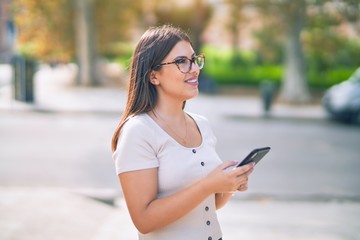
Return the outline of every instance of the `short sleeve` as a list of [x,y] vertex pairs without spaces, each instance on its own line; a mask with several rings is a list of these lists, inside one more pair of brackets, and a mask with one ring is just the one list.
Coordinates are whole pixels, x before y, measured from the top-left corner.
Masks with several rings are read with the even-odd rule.
[[124,125],[120,134],[116,150],[113,154],[117,174],[132,171],[158,167],[159,163],[156,156],[156,150],[154,138],[154,134],[151,128],[146,123],[146,119],[142,116],[135,116],[127,121]]

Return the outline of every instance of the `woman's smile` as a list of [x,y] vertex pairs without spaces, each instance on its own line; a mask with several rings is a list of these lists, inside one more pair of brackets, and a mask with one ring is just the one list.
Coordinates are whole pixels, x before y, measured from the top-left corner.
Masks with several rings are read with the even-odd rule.
[[185,84],[186,83],[193,86],[198,86],[198,78],[196,77],[192,77],[192,78],[185,80]]

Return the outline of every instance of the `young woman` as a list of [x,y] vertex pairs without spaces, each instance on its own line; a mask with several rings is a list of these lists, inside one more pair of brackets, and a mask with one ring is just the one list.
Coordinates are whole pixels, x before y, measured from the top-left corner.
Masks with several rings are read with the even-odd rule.
[[216,139],[207,120],[202,116],[184,111],[185,102],[198,95],[198,76],[205,63],[205,56],[196,54],[187,35],[179,29],[168,25],[149,29],[144,33],[137,45],[132,58],[128,96],[126,107],[121,120],[114,134],[112,143],[113,157],[125,200],[134,224],[139,232],[139,239],[154,240],[217,240],[223,238],[216,214],[216,210],[222,207],[229,199],[235,191],[246,191],[248,178],[254,168],[252,164],[229,170],[231,166],[235,165],[237,161],[228,161],[223,163],[215,151]]

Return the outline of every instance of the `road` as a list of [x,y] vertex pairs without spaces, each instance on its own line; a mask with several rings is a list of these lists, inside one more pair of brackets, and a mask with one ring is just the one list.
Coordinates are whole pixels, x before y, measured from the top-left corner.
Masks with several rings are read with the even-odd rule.
[[[221,115],[202,108],[200,113],[207,114],[218,140],[217,149],[223,160],[240,159],[246,155],[252,148],[263,146],[271,146],[272,150],[257,166],[255,171],[251,178],[248,192],[242,195],[243,198],[264,197],[286,199],[306,199],[310,198],[314,200],[347,199],[360,201],[360,158],[360,127],[344,125],[322,120],[258,118],[239,116],[235,114]],[[54,187],[75,189],[94,188],[107,188],[119,190],[111,157],[110,144],[111,137],[119,117],[119,113],[72,112],[0,111],[0,186]],[[189,108],[194,111],[195,106]]]
[[[136,232],[124,207],[122,198],[116,198],[120,203],[116,209],[77,194],[69,194],[69,190],[97,196],[103,199],[120,193],[111,156],[110,141],[124,104],[125,94],[115,89],[93,88],[74,88],[54,77],[58,75],[51,69],[44,69],[38,75],[36,87],[36,103],[30,106],[11,101],[11,89],[6,87],[8,80],[0,90],[0,205],[1,239],[48,239],[65,236],[69,239],[135,239]],[[257,166],[250,179],[249,190],[245,193],[238,193],[219,213],[225,239],[296,239],[334,239],[338,240],[359,239],[360,187],[360,148],[360,127],[345,125],[327,121],[318,106],[296,107],[274,105],[269,118],[263,118],[258,98],[201,95],[187,103],[186,110],[207,116],[218,139],[217,150],[223,160],[241,159],[254,147],[271,146],[272,150]]]
[[322,121],[315,122],[309,121],[292,121],[248,119],[227,119],[226,123],[215,126],[215,131],[219,139],[219,151],[225,159],[229,159],[244,156],[253,148],[261,146],[271,146],[273,150],[257,166],[251,180],[249,194],[274,195],[278,197],[293,198],[330,198],[355,197],[360,198],[360,177],[358,173],[360,169],[360,151],[359,147],[360,137],[360,127],[348,126]]

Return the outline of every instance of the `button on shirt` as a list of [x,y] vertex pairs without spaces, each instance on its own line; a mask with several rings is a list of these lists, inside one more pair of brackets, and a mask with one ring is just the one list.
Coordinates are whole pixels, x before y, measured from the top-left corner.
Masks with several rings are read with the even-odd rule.
[[[173,194],[185,188],[208,175],[212,170],[222,163],[215,150],[216,139],[211,129],[208,121],[204,117],[194,114],[188,114],[193,118],[197,125],[202,137],[202,141],[201,145],[195,148],[188,148],[183,146],[177,142],[160,127],[151,117],[146,114],[140,114],[129,119],[125,124],[120,135],[117,148],[113,155],[115,162],[116,170],[118,174],[125,172],[136,170],[152,168],[158,168],[158,198],[162,198]],[[180,219],[157,231],[146,234],[139,233],[139,239],[148,240],[166,240],[170,239],[174,240],[197,239],[219,239],[222,235],[216,214],[215,199],[215,195],[211,195],[199,205],[186,215]]]

